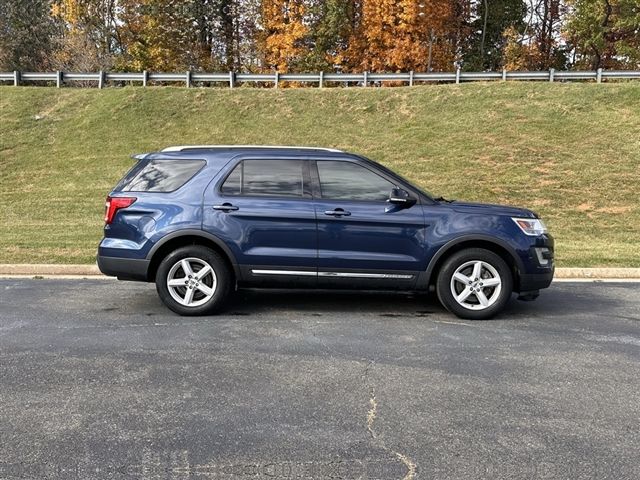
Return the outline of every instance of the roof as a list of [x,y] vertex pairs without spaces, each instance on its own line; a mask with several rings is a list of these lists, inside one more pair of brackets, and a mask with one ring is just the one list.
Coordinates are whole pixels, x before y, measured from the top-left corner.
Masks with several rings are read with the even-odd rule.
[[287,146],[265,145],[182,145],[180,146],[171,146],[162,150],[162,152],[181,152],[187,150],[206,150],[229,149],[263,149],[267,150],[274,149],[284,149],[305,150],[322,151],[343,153],[342,151],[337,149],[317,147],[297,146]]

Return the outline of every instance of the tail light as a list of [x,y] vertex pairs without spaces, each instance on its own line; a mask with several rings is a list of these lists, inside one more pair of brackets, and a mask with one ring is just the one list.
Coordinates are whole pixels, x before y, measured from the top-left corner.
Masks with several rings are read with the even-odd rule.
[[107,197],[105,208],[105,216],[104,220],[107,225],[111,224],[114,218],[116,213],[119,209],[126,208],[133,204],[137,199],[136,197]]

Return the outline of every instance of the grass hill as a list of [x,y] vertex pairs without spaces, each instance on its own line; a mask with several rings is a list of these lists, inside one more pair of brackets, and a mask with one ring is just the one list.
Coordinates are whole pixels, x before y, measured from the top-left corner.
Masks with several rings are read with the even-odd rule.
[[557,257],[561,266],[640,266],[640,83],[584,84],[511,82],[393,88],[265,89],[114,88],[99,90],[0,86],[0,263],[41,262],[77,263],[92,262],[101,234],[104,199],[109,190],[131,165],[129,154],[155,150],[174,144],[205,143],[238,144],[292,144],[335,147],[364,154],[392,168],[432,192],[450,198],[521,205],[539,211],[557,239]]

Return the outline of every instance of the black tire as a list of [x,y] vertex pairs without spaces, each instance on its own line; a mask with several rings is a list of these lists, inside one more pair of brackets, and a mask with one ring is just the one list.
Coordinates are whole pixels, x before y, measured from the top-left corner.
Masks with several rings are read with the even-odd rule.
[[[513,289],[513,279],[511,271],[506,262],[497,254],[488,250],[479,248],[471,248],[457,252],[446,259],[438,274],[436,288],[439,300],[446,309],[460,318],[472,320],[482,320],[492,318],[502,310],[510,299]],[[458,269],[466,265],[461,273],[473,271],[473,262],[483,262],[482,272],[478,281],[471,275],[469,279],[474,284],[468,285],[456,280],[452,287],[452,278]],[[492,276],[495,277],[486,264],[496,270],[501,283],[500,288],[483,286],[482,276],[486,276],[490,281]],[[476,293],[469,293],[468,298],[462,302],[471,306],[467,307],[457,301],[451,289],[457,289],[459,295],[470,292],[474,288]],[[481,307],[480,295],[492,302],[489,306]]]
[[[168,308],[177,313],[184,316],[192,316],[207,315],[219,312],[228,298],[233,285],[233,275],[224,259],[216,252],[208,247],[197,245],[191,245],[177,249],[166,256],[160,264],[156,274],[156,287],[159,297]],[[168,277],[173,268],[184,260],[188,261],[194,276],[200,271],[195,269],[199,265],[198,261],[208,264],[214,272],[201,280],[201,284],[194,280],[199,287],[191,287],[194,302],[204,302],[195,306],[188,306],[178,302],[171,293],[168,283]],[[187,287],[178,286],[171,289],[175,295],[186,297]],[[206,301],[207,294],[199,290],[200,284],[214,291]],[[175,273],[181,278],[183,274],[186,282],[188,275],[184,274],[182,267],[176,267]],[[200,265],[202,269],[205,265]],[[215,288],[211,288],[215,283]]]

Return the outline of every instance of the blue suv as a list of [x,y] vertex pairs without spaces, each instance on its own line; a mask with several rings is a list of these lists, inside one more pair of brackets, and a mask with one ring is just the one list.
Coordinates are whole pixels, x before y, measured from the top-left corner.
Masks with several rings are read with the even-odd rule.
[[515,291],[523,301],[537,298],[540,289],[550,286],[554,274],[553,241],[542,221],[529,209],[463,202],[434,197],[383,166],[361,156],[331,149],[298,147],[225,146],[182,146],[133,157],[139,160],[107,197],[104,236],[99,246],[97,260],[101,272],[121,279],[155,282],[159,296],[170,309],[182,315],[199,315],[215,313],[235,288],[250,287],[372,289],[415,291],[436,291],[441,303],[456,316],[469,319],[487,319],[502,310]]

